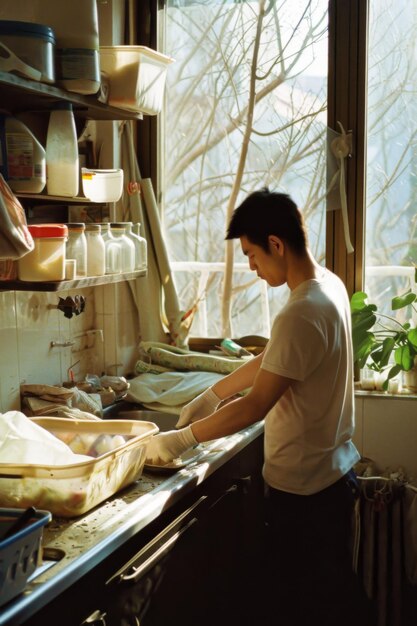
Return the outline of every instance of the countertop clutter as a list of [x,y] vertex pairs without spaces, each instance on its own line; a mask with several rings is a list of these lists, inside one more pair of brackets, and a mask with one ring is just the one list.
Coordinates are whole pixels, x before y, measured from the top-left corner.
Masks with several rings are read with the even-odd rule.
[[[44,562],[29,580],[25,592],[0,608],[0,625],[10,625],[58,623],[62,626],[66,624],[96,623],[115,624],[122,621],[88,621],[89,612],[100,611],[102,607],[88,604],[96,593],[82,585],[86,596],[82,601],[78,592],[76,598],[71,595],[71,589],[86,576],[94,576],[98,598],[103,598],[102,580],[103,574],[98,572],[104,568],[105,585],[116,571],[120,560],[115,554],[123,552],[122,563],[129,565],[127,547],[135,552],[140,545],[142,536],[153,541],[156,531],[151,529],[174,511],[176,516],[180,507],[180,519],[184,517],[188,505],[187,498],[196,498],[199,506],[210,496],[199,493],[211,484],[210,490],[228,466],[234,465],[231,471],[234,478],[234,487],[228,486],[223,493],[234,493],[237,481],[246,479],[238,478],[241,464],[240,456],[254,444],[260,451],[263,423],[259,423],[234,435],[201,445],[180,466],[168,468],[163,471],[150,471],[146,467],[139,480],[82,516],[71,519],[55,517],[44,529],[43,538]],[[70,619],[56,613],[56,622],[49,621],[59,605],[63,614],[66,609],[59,600],[72,598],[79,604],[80,617],[75,613]],[[254,463],[260,473],[261,467],[261,457]],[[112,569],[109,573],[105,565],[110,560]],[[213,502],[223,499],[217,493]],[[228,522],[226,517],[222,523],[226,526]],[[53,613],[44,615],[45,610]]]

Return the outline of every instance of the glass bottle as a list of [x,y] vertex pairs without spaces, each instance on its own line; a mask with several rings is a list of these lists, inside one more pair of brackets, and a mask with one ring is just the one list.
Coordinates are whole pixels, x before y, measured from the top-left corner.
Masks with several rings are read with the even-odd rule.
[[66,244],[66,259],[76,259],[76,277],[83,277],[87,276],[87,242],[85,234],[85,223],[67,223],[68,231],[68,238]]
[[135,268],[135,246],[132,240],[127,237],[125,230],[125,223],[121,222],[112,222],[110,226],[113,237],[120,243],[121,247],[122,272],[132,272]]
[[141,251],[141,264],[140,269],[147,269],[147,242],[145,238],[141,236],[140,232],[140,228],[141,224],[139,222],[132,225],[132,231],[139,239]]
[[122,272],[122,242],[116,239],[112,234],[109,223],[101,223],[102,235],[105,245],[105,274],[116,274]]
[[142,253],[143,255],[140,239],[133,231],[133,222],[122,222],[125,228],[125,233],[128,238],[132,241],[135,247],[135,265],[134,269],[137,270],[142,269],[143,264],[142,257]]
[[101,224],[91,223],[93,224],[86,224],[86,228],[85,232],[87,241],[87,276],[99,276],[105,274],[105,244],[101,232]]

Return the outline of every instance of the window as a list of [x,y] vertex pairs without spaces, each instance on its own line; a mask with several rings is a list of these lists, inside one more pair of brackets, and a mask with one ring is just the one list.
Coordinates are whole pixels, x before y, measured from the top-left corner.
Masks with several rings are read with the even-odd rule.
[[394,3],[387,0],[371,0],[369,21],[368,66],[368,124],[367,147],[366,226],[365,289],[371,301],[379,303],[390,314],[389,303],[393,296],[403,293],[411,287],[415,290],[414,275],[417,262],[417,125],[417,45],[415,34],[417,27],[417,1],[399,0]]
[[[167,0],[163,15],[163,50],[175,59],[168,72],[165,104],[162,116],[161,178],[163,222],[182,309],[187,310],[197,302],[199,306],[191,331],[192,336],[217,336],[270,335],[270,321],[287,298],[286,288],[270,290],[248,270],[247,260],[242,256],[238,242],[226,244],[224,237],[230,213],[248,193],[267,185],[270,189],[289,193],[303,210],[309,231],[310,245],[318,261],[325,263],[326,191],[327,70],[327,0],[302,0],[286,2],[211,0]],[[230,306],[224,275],[233,266]]]

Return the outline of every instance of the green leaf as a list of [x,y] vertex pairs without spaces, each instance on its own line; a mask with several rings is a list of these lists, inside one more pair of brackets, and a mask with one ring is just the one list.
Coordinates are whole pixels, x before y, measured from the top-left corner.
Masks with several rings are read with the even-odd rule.
[[402,370],[409,371],[413,367],[414,363],[414,357],[411,352],[409,345],[403,345],[405,346],[400,346],[395,350],[394,355],[395,363],[400,366]]
[[359,363],[360,368],[364,367],[369,356],[375,344],[375,339],[372,333],[363,333],[362,336],[356,336],[353,345],[354,361]]
[[408,332],[408,340],[416,349],[417,347],[417,329],[415,328]]
[[363,311],[354,313],[352,315],[352,332],[359,333],[366,331],[372,328],[376,322],[377,318],[375,314],[372,311],[364,310]]
[[382,386],[382,387],[386,392],[388,389],[389,380],[397,376],[401,370],[402,369],[400,365],[395,365],[389,370],[387,378],[384,382]]
[[392,310],[396,310],[400,309],[413,303],[417,298],[416,294],[413,293],[409,291],[401,296],[397,296],[392,299],[392,304],[391,302]]
[[360,291],[354,293],[351,298],[350,304],[351,308],[351,312],[353,313],[365,310],[372,311],[376,311],[377,309],[376,305],[370,304],[366,304],[365,300],[366,301],[368,297],[365,292]]
[[382,368],[388,365],[392,351],[395,349],[396,342],[394,337],[390,337],[383,340],[382,346],[371,355],[372,359],[378,364],[379,368]]

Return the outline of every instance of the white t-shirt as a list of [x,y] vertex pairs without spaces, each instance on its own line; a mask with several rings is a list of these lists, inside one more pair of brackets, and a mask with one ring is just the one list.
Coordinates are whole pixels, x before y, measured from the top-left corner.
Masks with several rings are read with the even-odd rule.
[[290,378],[295,381],[265,417],[265,459],[263,474],[266,483],[276,489],[303,495],[309,495],[328,487],[349,471],[361,457],[351,439],[354,429],[353,361],[351,339],[351,318],[349,302],[345,286],[336,275],[324,269],[322,278],[305,281],[292,291],[286,305],[276,317],[261,366],[265,370]]

